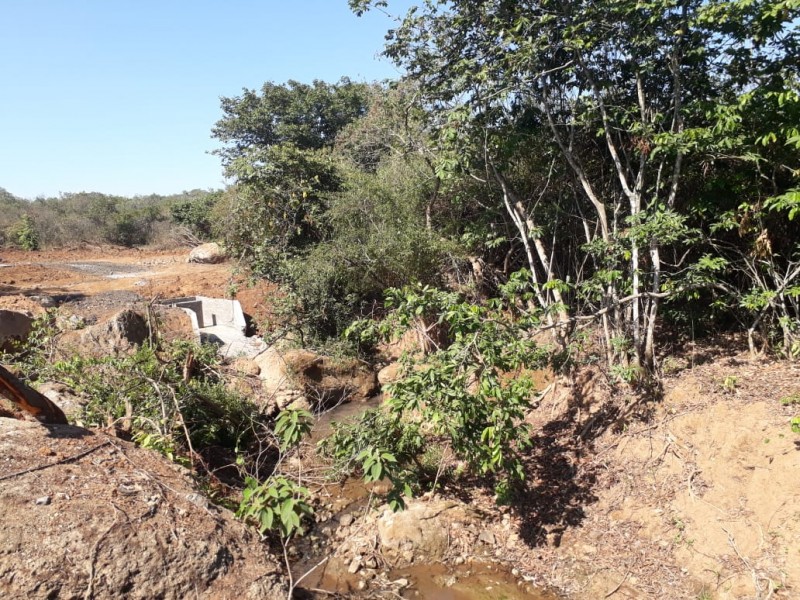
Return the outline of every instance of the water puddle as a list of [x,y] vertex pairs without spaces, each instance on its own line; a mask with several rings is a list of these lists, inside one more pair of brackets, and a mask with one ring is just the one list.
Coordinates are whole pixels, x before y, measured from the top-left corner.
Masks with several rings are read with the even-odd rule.
[[[315,598],[314,592],[330,595],[340,594],[353,598],[401,598],[409,600],[560,600],[558,595],[540,589],[513,574],[509,568],[497,564],[478,562],[460,565],[428,564],[416,565],[392,571],[388,574],[370,579],[349,573],[345,564],[333,559],[321,565],[301,582],[308,598]],[[297,578],[303,574],[294,574]]]
[[368,409],[376,408],[380,406],[383,400],[383,396],[379,395],[362,402],[353,402],[343,403],[319,414],[316,419],[311,434],[311,442],[315,444],[332,433],[332,425],[335,421],[341,423],[355,420]]
[[[558,600],[559,596],[539,589],[515,574],[510,567],[479,561],[467,562],[460,565],[420,564],[401,569],[387,570],[374,559],[366,557],[363,565],[355,568],[344,559],[337,556],[333,550],[345,540],[336,532],[342,522],[350,523],[363,517],[374,491],[379,495],[388,491],[388,481],[365,485],[362,480],[349,479],[343,483],[325,485],[317,492],[328,497],[329,518],[319,523],[307,537],[297,540],[296,557],[292,569],[295,580],[302,578],[300,585],[302,598],[326,598],[340,595],[345,597],[371,599],[386,598],[416,600]],[[376,397],[367,402],[342,404],[317,416],[312,432],[312,444],[331,434],[333,422],[347,422],[358,418],[365,410],[380,406],[383,397]],[[377,545],[377,531],[374,538]]]
[[411,584],[399,594],[405,599],[441,600],[559,600],[557,595],[537,589],[528,583],[516,577],[505,567],[496,564],[476,562],[459,566],[449,566],[440,564],[426,565],[417,565],[392,572],[391,580],[408,580]]

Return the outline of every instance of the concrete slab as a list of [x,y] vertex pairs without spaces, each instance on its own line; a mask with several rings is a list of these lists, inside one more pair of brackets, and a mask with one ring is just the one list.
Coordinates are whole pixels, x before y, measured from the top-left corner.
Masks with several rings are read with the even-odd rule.
[[217,345],[219,354],[225,357],[235,357],[242,356],[253,357],[266,349],[266,345],[260,337],[246,337],[246,321],[240,303],[236,300],[195,296],[162,300],[161,304],[182,309],[190,316],[193,328],[198,337],[198,341]]

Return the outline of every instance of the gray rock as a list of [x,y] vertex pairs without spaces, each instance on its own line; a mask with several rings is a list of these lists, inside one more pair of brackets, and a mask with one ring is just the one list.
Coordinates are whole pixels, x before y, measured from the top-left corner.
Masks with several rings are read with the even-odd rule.
[[207,243],[196,247],[191,251],[187,259],[188,263],[212,264],[222,262],[226,259],[226,255],[218,243]]
[[478,537],[478,540],[483,543],[491,546],[495,546],[496,540],[494,534],[488,530],[482,530]]
[[29,314],[23,312],[8,310],[0,310],[0,350],[10,351],[14,350],[14,342],[25,342],[31,332],[33,319]]
[[348,572],[352,574],[357,573],[361,569],[362,565],[362,560],[361,556],[356,556],[350,563],[348,567]]

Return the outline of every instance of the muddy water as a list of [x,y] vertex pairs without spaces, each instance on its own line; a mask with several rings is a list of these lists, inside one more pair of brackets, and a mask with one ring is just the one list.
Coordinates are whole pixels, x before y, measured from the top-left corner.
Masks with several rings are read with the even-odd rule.
[[364,402],[356,402],[344,403],[337,406],[318,415],[313,428],[311,436],[312,443],[315,443],[332,433],[332,424],[335,422],[345,422],[357,419],[362,413],[371,408],[377,408],[382,403],[382,396],[376,396]]
[[[380,492],[381,482],[368,487],[361,480],[349,480],[340,485],[328,486],[326,491],[333,496],[331,504],[333,516],[323,523],[319,523],[308,539],[300,542],[299,548],[302,558],[296,561],[292,569],[295,580],[303,578],[300,586],[310,598],[325,598],[332,594],[340,594],[353,598],[404,598],[410,600],[557,600],[559,596],[536,588],[511,572],[510,567],[476,561],[460,565],[420,564],[387,572],[373,571],[371,575],[349,572],[347,564],[334,557],[327,559],[337,544],[330,533],[336,530],[340,516],[350,513],[356,516],[366,510],[372,492]],[[343,404],[318,416],[311,437],[315,443],[332,432],[332,422],[341,422],[355,419],[367,409],[378,407],[383,399],[377,398],[365,403]]]
[[539,590],[520,580],[504,567],[497,565],[482,563],[474,563],[455,567],[438,564],[430,565],[419,565],[393,572],[391,579],[406,578],[413,584],[400,594],[405,598],[417,598],[429,600],[558,600],[558,596]]

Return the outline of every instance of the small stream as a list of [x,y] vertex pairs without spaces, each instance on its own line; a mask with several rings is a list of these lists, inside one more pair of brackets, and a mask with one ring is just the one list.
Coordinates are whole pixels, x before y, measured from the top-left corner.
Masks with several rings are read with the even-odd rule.
[[[386,571],[379,568],[350,572],[348,565],[337,558],[326,559],[339,542],[335,534],[340,521],[346,515],[360,516],[364,512],[372,492],[383,492],[381,482],[368,486],[360,480],[351,479],[340,485],[328,485],[332,515],[326,520],[317,524],[307,537],[298,541],[299,555],[292,566],[294,579],[303,578],[298,589],[302,591],[300,597],[322,599],[337,595],[353,598],[398,598],[430,600],[558,600],[559,596],[536,588],[511,572],[511,567],[476,559],[459,565],[446,565],[439,563],[416,564],[405,568]],[[343,404],[318,416],[312,434],[312,444],[332,433],[332,423],[356,418],[367,409],[378,407],[383,398],[377,397],[368,402]]]

